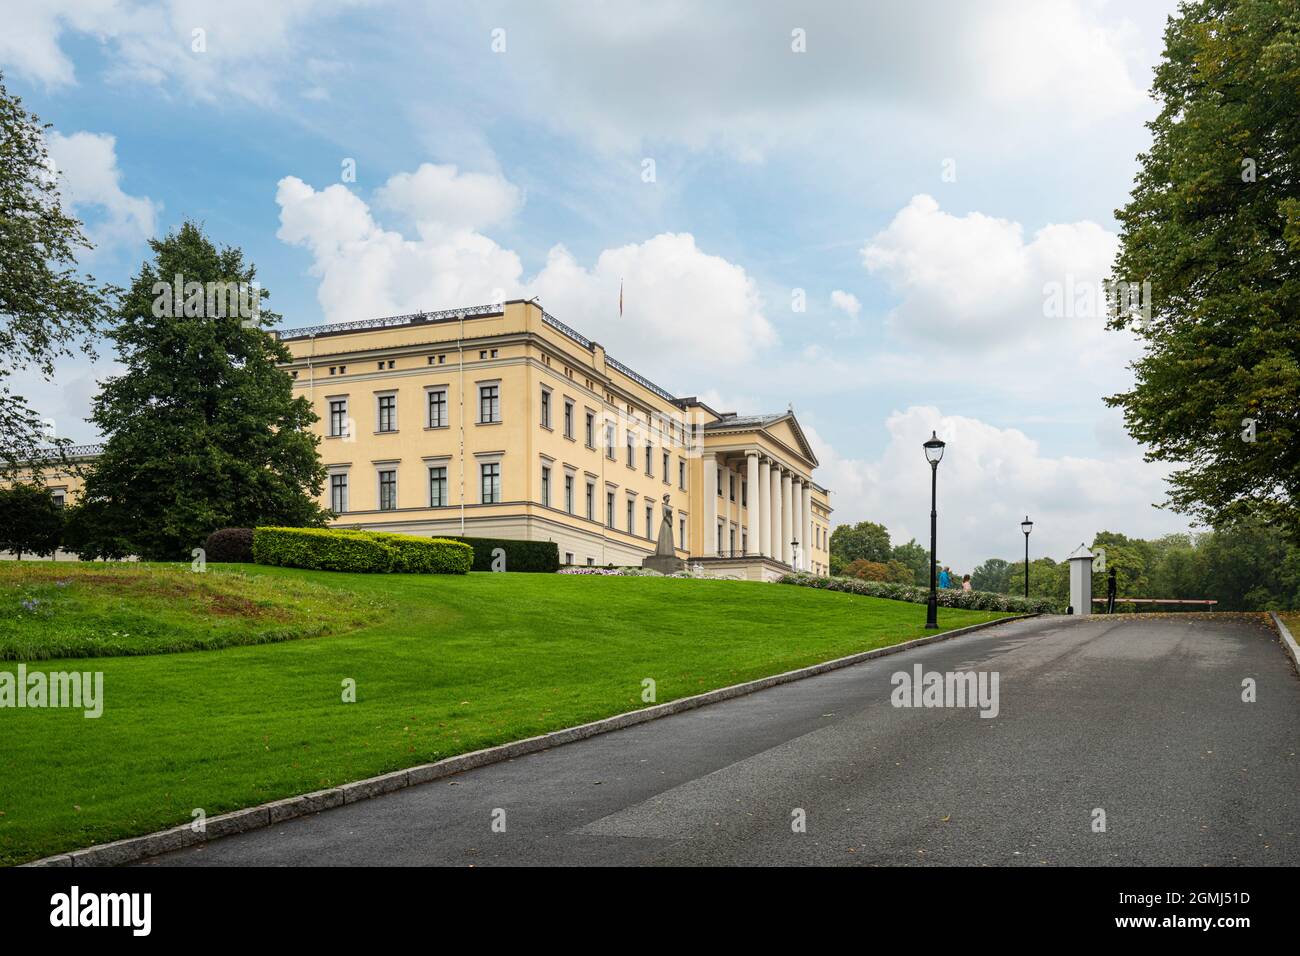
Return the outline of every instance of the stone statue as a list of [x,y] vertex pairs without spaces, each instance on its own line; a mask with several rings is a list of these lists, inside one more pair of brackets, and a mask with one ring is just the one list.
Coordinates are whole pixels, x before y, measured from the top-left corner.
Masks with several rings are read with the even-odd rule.
[[686,563],[676,556],[673,535],[673,512],[670,501],[670,494],[664,493],[662,501],[663,515],[655,554],[644,559],[642,567],[665,574],[670,574],[684,569]]

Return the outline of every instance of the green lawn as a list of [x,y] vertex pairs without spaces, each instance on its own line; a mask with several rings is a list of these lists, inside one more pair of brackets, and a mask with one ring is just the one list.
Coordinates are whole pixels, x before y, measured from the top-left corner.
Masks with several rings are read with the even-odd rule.
[[347,632],[391,612],[388,603],[300,579],[275,578],[215,568],[198,574],[186,566],[121,563],[73,564],[36,561],[0,561],[0,660],[34,661],[48,658],[118,656],[209,649]]
[[[654,678],[660,702],[923,635],[925,606],[798,587],[727,581],[520,574],[472,574],[468,576],[354,575],[260,567],[239,569],[289,594],[304,581],[343,589],[342,602],[376,602],[375,623],[338,635],[197,652],[30,663],[29,670],[103,670],[105,709],[97,720],[63,709],[0,709],[0,862],[8,864],[190,821],[193,808],[216,814],[640,708],[642,679]],[[941,627],[954,628],[1005,616],[996,613],[940,609]],[[344,679],[356,680],[357,703],[340,702]]]

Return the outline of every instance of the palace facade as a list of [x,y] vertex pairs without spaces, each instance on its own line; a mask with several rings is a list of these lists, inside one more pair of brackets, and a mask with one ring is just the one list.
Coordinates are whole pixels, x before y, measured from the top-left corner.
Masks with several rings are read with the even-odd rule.
[[672,509],[676,554],[711,573],[762,579],[796,568],[825,573],[829,567],[830,493],[813,479],[817,460],[792,412],[746,416],[716,411],[694,397],[676,397],[606,353],[602,346],[553,318],[534,302],[512,301],[499,304],[278,332],[293,355],[287,369],[319,417],[320,454],[329,472],[321,503],[339,514],[334,525],[425,535],[461,535],[555,541],[563,562],[578,565],[637,565],[654,552],[665,505]]

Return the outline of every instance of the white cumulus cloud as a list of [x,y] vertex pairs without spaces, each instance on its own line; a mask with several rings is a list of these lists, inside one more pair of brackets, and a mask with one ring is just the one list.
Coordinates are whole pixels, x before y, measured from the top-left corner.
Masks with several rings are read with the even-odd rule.
[[79,132],[68,135],[52,132],[47,135],[48,156],[58,174],[60,194],[87,222],[87,233],[97,250],[117,245],[130,246],[142,242],[155,234],[160,205],[147,197],[127,194],[121,187],[122,174],[116,158],[116,141],[113,135]]

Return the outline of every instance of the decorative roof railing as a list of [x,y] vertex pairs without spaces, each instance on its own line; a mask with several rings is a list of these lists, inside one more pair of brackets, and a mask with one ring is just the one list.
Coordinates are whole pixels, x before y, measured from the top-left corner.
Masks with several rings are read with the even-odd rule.
[[476,317],[500,313],[503,307],[501,303],[427,312],[421,312],[348,322],[327,324],[281,331],[278,336],[282,340],[300,339],[325,334],[333,334],[349,331],[357,331],[454,320],[461,316]]
[[593,350],[595,344],[589,339],[543,310],[542,315],[544,323],[556,329],[589,350]]
[[68,458],[91,457],[100,455],[104,451],[104,446],[101,442],[91,444],[71,445],[60,448],[53,447],[36,449],[33,460],[39,462],[60,460],[61,455]]
[[657,385],[619,361],[607,355],[606,360],[607,365],[611,366],[626,376],[669,402],[676,402],[676,398],[666,390]]

